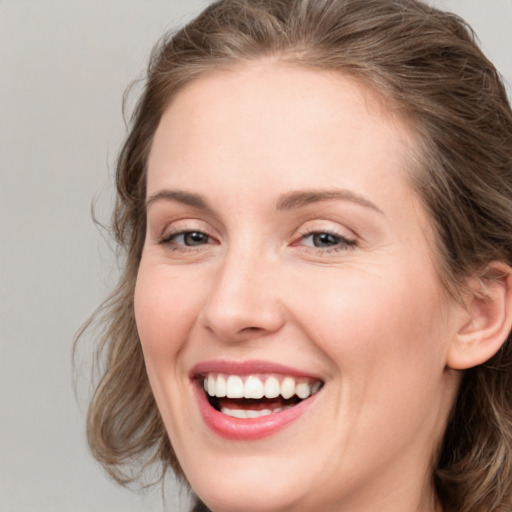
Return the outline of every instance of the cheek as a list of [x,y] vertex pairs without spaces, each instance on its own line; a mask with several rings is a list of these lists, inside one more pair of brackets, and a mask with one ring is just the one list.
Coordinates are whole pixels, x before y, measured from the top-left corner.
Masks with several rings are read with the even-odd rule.
[[363,450],[369,438],[378,440],[380,446],[400,444],[400,439],[410,440],[422,429],[437,432],[437,423],[445,406],[445,346],[449,338],[444,321],[438,288],[411,276],[400,283],[395,280],[363,279],[345,279],[342,286],[331,281],[330,293],[312,290],[311,295],[315,297],[315,307],[302,308],[303,328],[327,356],[339,378],[336,392],[338,403],[345,404],[341,411],[343,419],[334,416],[332,422],[346,424],[352,445]]
[[171,356],[179,351],[190,328],[194,321],[196,316],[198,296],[197,290],[190,286],[183,285],[179,278],[164,267],[146,267],[142,261],[137,278],[134,300],[135,316],[137,327],[147,364],[155,360],[168,361]]
[[[187,386],[188,380],[182,364],[183,350],[196,317],[198,295],[197,290],[187,279],[180,279],[177,273],[166,265],[145,264],[142,260],[137,277],[134,299],[135,318],[142,348],[148,377],[153,393],[167,431],[172,438],[183,436],[183,432],[177,436],[181,422],[175,418],[183,418],[183,411],[187,409],[183,401],[187,394]],[[189,425],[192,420],[188,418],[183,424]]]
[[[345,376],[353,371],[377,376],[386,371],[391,381],[398,375],[404,377],[412,366],[430,371],[435,367],[440,373],[444,368],[444,350],[449,337],[444,319],[442,289],[435,275],[424,269],[422,274],[413,268],[406,271],[397,268],[394,274],[390,265],[387,272],[342,272],[334,273],[320,285],[310,285],[319,281],[311,280],[308,293],[296,301],[302,326]],[[421,377],[412,370],[411,380]]]

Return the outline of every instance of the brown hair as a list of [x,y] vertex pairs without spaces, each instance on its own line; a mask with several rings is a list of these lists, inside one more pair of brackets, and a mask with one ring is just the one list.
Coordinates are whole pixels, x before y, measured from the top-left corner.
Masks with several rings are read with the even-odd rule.
[[[141,471],[154,463],[181,473],[149,386],[133,312],[133,293],[145,235],[145,198],[146,164],[153,137],[165,108],[180,89],[206,72],[269,56],[298,65],[348,73],[372,87],[416,125],[420,149],[420,171],[413,174],[414,185],[430,215],[437,237],[440,273],[448,290],[456,296],[464,279],[495,259],[512,265],[512,113],[499,74],[475,44],[473,31],[457,16],[437,10],[417,0],[222,0],[209,6],[199,17],[173,35],[165,37],[155,49],[150,60],[144,91],[134,112],[129,134],[119,157],[116,176],[117,196],[112,224],[114,235],[125,255],[124,266],[117,288],[95,316],[103,327],[97,352],[98,361],[104,361],[103,374],[91,403],[88,416],[88,438],[93,454],[121,484],[134,480],[140,473],[126,470],[137,466]],[[433,472],[433,478],[439,501],[445,511],[470,512],[504,512],[512,509],[512,343],[510,336],[498,354],[485,364],[466,371]]]

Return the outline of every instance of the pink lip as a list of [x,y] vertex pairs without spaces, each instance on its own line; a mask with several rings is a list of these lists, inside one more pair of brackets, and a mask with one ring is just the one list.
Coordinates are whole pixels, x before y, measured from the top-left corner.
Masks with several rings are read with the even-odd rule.
[[212,373],[222,373],[236,375],[262,374],[269,373],[282,374],[297,377],[308,377],[322,380],[321,378],[299,370],[279,364],[267,361],[253,360],[255,361],[236,362],[221,360],[216,360],[212,361],[205,361],[198,364],[193,367],[190,373],[191,379],[201,374]]
[[236,418],[223,414],[211,406],[203,389],[198,375],[213,372],[240,375],[270,373],[277,373],[300,377],[312,377],[311,375],[300,371],[277,364],[261,361],[240,362],[210,361],[197,364],[191,371],[193,382],[194,393],[196,397],[201,415],[207,426],[216,434],[226,439],[247,441],[261,439],[273,435],[306,413],[316,400],[317,394],[292,407],[279,412],[257,418],[245,419]]

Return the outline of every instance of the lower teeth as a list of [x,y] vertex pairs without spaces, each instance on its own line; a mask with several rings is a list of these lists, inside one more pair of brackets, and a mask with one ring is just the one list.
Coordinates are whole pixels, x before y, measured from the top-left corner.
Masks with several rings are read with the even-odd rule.
[[228,416],[243,419],[252,418],[256,418],[270,415],[274,413],[280,412],[289,408],[293,406],[291,405],[283,407],[279,407],[272,410],[268,409],[257,410],[245,409],[231,409],[226,407],[222,407],[221,410],[222,413]]
[[254,418],[258,417],[265,416],[272,414],[272,411],[266,409],[258,411],[252,410],[234,409],[230,409],[226,407],[221,408],[221,412],[226,415],[232,417],[244,419],[247,418]]
[[221,398],[213,397],[207,395],[207,399],[213,408],[230,417],[245,419],[259,418],[283,411],[303,401],[296,396],[289,399],[284,399],[281,397],[274,399],[229,399],[225,397]]

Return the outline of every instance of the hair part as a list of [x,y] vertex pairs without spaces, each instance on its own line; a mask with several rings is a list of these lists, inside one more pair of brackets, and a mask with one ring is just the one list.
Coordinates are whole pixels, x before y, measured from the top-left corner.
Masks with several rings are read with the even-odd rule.
[[[512,113],[499,73],[479,49],[471,28],[456,15],[440,11],[417,0],[222,0],[207,7],[196,19],[174,34],[166,35],[152,52],[144,90],[131,119],[130,132],[119,155],[116,178],[117,196],[112,221],[113,233],[126,258],[117,289],[98,311],[97,318],[102,327],[97,352],[105,360],[104,372],[88,411],[88,439],[94,455],[117,481],[125,485],[139,476],[126,470],[136,461],[142,470],[156,463],[165,471],[170,468],[183,477],[150,390],[133,313],[133,294],[145,236],[146,165],[155,131],[166,108],[183,87],[207,73],[270,57],[284,63],[348,74],[372,88],[403,117],[413,121],[418,141],[417,164],[409,176],[433,223],[438,270],[449,293],[458,296],[468,275],[485,275],[486,266],[496,259],[512,265]],[[498,354],[487,363],[466,371],[432,475],[438,498],[445,511],[464,512],[506,512],[512,507],[512,343],[510,336]]]

